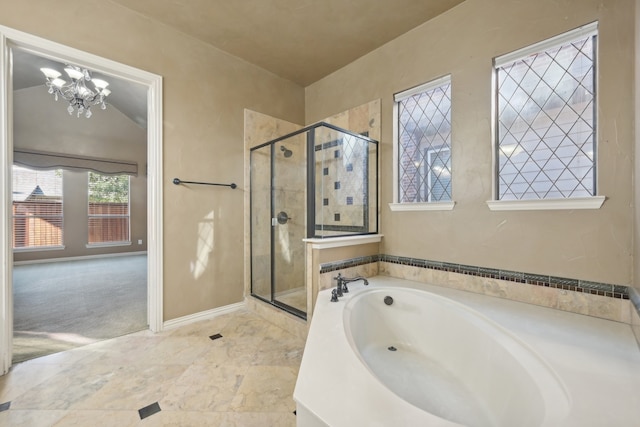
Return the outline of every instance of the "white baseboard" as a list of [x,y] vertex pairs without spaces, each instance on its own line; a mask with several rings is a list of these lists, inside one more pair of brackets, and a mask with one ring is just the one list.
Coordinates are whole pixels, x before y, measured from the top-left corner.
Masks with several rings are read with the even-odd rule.
[[232,304],[217,308],[192,314],[163,322],[163,330],[172,329],[190,324],[198,321],[211,319],[224,314],[231,313],[246,307],[244,300],[243,302]]
[[82,260],[104,258],[117,257],[139,255],[146,255],[148,251],[137,251],[135,252],[122,252],[105,254],[101,254],[81,256],[69,257],[51,258],[34,260],[14,261],[12,265],[25,265],[29,264],[50,263]]

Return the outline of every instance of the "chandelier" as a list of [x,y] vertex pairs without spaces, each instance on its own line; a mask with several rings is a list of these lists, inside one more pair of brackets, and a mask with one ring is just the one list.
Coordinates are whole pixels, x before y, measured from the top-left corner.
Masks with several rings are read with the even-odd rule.
[[[92,116],[91,107],[99,104],[103,110],[107,108],[104,100],[111,92],[107,87],[109,83],[100,79],[92,79],[90,72],[86,69],[71,65],[67,65],[64,70],[71,80],[69,83],[60,77],[61,73],[51,68],[40,68],[41,72],[46,76],[46,85],[49,93],[54,95],[56,101],[61,97],[69,103],[67,110],[71,116],[75,111],[78,118],[83,115],[87,118]],[[87,82],[92,82],[94,89],[87,88]]]

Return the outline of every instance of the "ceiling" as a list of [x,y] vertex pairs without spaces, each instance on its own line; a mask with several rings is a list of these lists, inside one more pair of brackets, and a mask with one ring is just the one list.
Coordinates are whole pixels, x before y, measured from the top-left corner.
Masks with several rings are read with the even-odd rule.
[[[245,60],[277,75],[305,87],[352,62],[362,56],[462,2],[464,0],[134,0],[111,0],[122,6]],[[109,81],[111,93],[106,101],[142,127],[146,127],[146,87],[138,84],[93,72],[93,76]],[[40,70],[44,66],[62,71],[65,64],[16,49],[13,53],[14,90],[42,85],[44,91],[44,77]]]
[[352,62],[362,56],[462,2],[464,0],[134,0],[111,0],[125,7],[216,47],[305,87]]

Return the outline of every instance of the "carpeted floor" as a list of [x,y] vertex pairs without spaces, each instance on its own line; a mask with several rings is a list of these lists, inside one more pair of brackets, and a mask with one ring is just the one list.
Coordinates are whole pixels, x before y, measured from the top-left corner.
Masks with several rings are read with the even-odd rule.
[[13,362],[18,362],[142,330],[147,328],[147,255],[128,256],[13,266],[14,319]]

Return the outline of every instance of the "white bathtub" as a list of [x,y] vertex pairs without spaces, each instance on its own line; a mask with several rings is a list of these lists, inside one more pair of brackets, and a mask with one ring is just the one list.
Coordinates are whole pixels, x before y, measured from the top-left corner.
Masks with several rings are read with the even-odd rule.
[[[352,284],[351,291],[336,303],[330,302],[329,290],[319,293],[294,395],[297,405],[297,421],[299,427],[338,426],[563,426],[640,425],[640,374],[640,355],[630,332],[625,332],[624,325],[509,301],[397,279],[378,277],[370,279],[368,287]],[[607,334],[601,339],[609,345],[617,339],[615,351],[609,355],[588,353],[600,349],[598,343],[582,344],[583,334]],[[581,360],[596,361],[593,377],[584,369]],[[566,345],[562,354],[556,354],[559,345]],[[387,306],[384,300],[389,295],[394,301]],[[573,369],[572,363],[576,365],[579,379]],[[624,364],[619,358],[622,347]],[[614,384],[618,389],[606,389]]]
[[[558,426],[568,413],[569,400],[563,386],[549,366],[534,352],[510,333],[476,311],[445,297],[416,289],[387,287],[364,290],[345,304],[343,319],[347,338],[355,352],[373,375],[400,398],[429,413],[461,425],[477,427],[524,427],[545,425]],[[389,306],[383,301],[391,297],[393,301]]]

